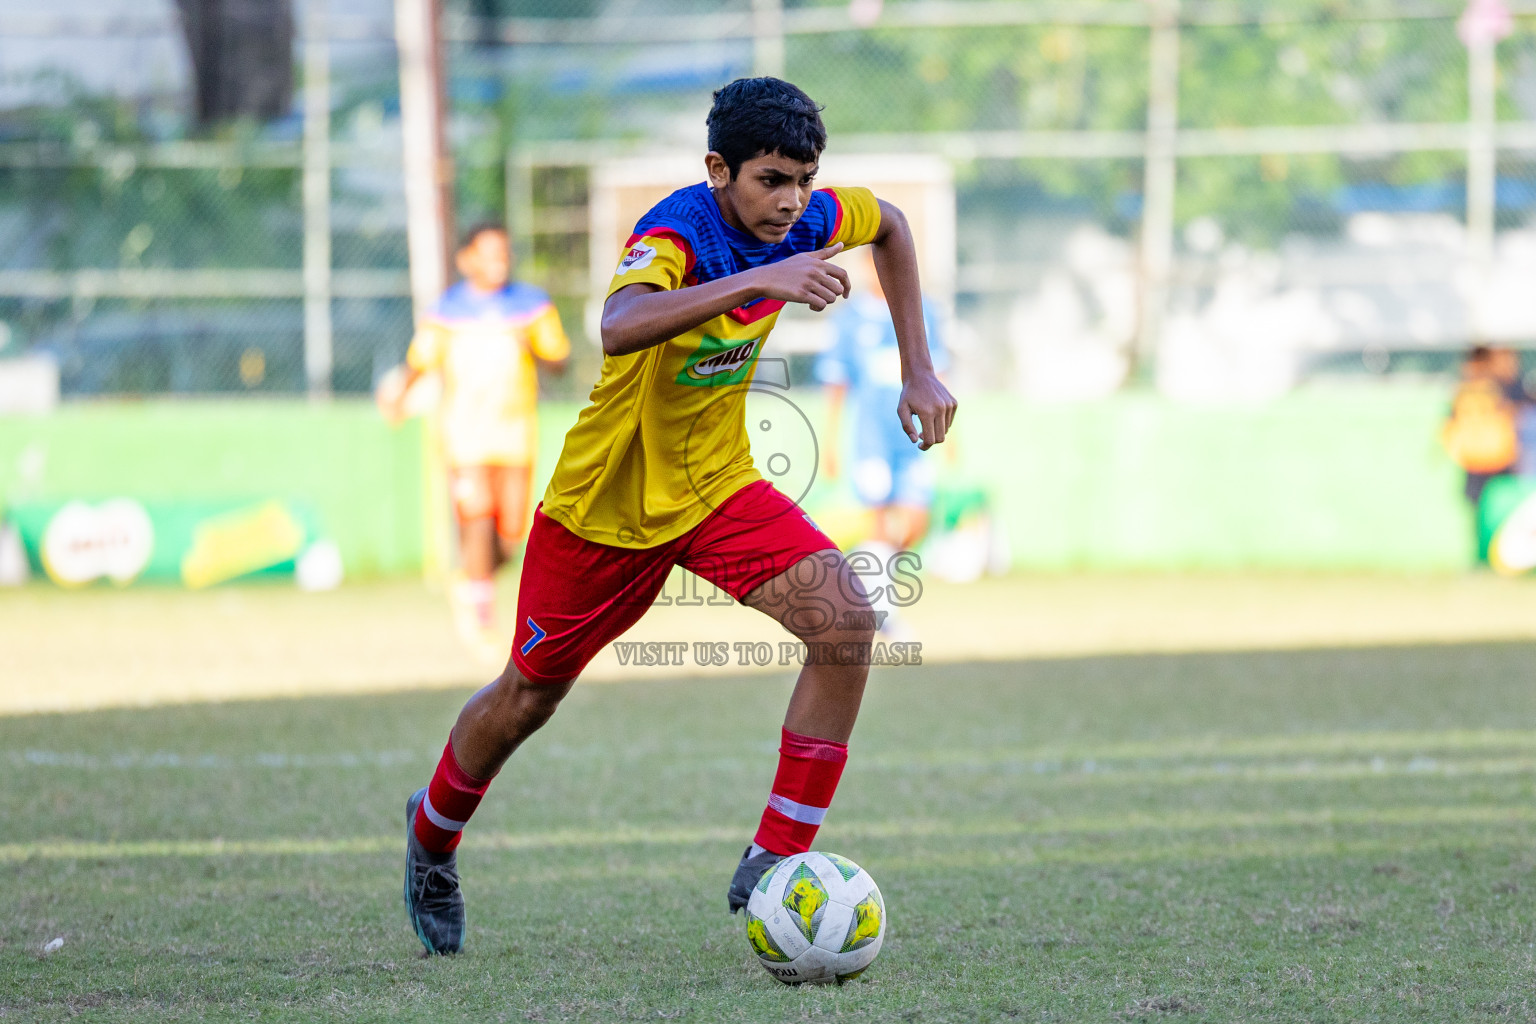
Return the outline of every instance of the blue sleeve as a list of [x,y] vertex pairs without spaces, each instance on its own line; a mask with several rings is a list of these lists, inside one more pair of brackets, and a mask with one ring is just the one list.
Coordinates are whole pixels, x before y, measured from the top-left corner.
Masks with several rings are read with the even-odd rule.
[[516,282],[508,291],[503,303],[503,311],[507,316],[517,317],[526,315],[542,308],[550,303],[549,295],[542,289],[534,285],[523,282]]
[[428,318],[443,319],[452,318],[458,306],[462,305],[462,297],[464,290],[462,282],[455,282],[447,287],[431,305],[427,314]]
[[795,224],[786,240],[791,250],[796,253],[816,251],[827,246],[836,226],[838,211],[836,200],[824,191],[816,189],[812,195],[806,210]]

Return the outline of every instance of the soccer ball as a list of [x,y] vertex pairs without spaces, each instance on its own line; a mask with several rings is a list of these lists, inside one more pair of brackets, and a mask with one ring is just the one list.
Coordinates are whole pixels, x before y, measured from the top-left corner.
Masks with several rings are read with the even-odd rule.
[[886,928],[886,912],[881,894],[872,877],[856,863],[835,854],[812,851],[787,857],[765,873],[753,891],[746,908],[747,938],[760,963],[773,977],[786,984],[843,982],[857,977],[874,961],[882,946]]

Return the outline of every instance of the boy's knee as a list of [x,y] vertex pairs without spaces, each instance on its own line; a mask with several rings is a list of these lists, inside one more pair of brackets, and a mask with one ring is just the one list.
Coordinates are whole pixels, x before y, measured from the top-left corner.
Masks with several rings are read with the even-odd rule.
[[865,602],[834,600],[823,597],[805,601],[792,608],[782,621],[784,626],[801,641],[858,642],[860,635],[867,632],[872,638],[875,625],[873,612]]
[[865,600],[838,601],[833,611],[828,617],[824,628],[801,638],[807,641],[819,640],[845,648],[857,648],[868,649],[878,629],[878,614]]
[[878,615],[866,599],[847,603],[840,611],[837,630],[839,641],[844,643],[861,644],[867,647],[872,642],[878,627]]
[[498,702],[503,711],[502,717],[513,730],[536,729],[550,718],[572,686],[574,680],[555,683],[540,683],[529,680],[514,668],[510,668],[496,682]]

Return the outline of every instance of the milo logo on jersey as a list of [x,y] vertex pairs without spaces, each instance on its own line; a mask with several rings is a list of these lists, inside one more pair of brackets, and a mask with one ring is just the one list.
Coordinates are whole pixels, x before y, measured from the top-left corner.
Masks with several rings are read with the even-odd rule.
[[706,387],[733,385],[746,381],[758,354],[761,337],[744,340],[727,340],[703,334],[698,348],[689,356],[683,369],[676,376],[676,383],[689,386]]

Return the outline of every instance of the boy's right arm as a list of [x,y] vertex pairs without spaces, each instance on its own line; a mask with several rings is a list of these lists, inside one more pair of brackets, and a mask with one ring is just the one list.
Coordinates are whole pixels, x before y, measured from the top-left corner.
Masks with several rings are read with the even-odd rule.
[[439,368],[442,363],[447,342],[446,333],[439,323],[429,319],[419,326],[409,345],[405,361],[382,376],[375,393],[376,406],[389,424],[398,425],[406,418],[405,399],[411,388],[422,376]]
[[840,242],[817,251],[795,256],[700,285],[670,290],[649,282],[627,285],[612,293],[605,302],[601,324],[602,347],[607,355],[625,355],[657,345],[687,332],[731,310],[759,298],[804,303],[817,312],[849,292],[848,274],[827,259],[843,249]]

